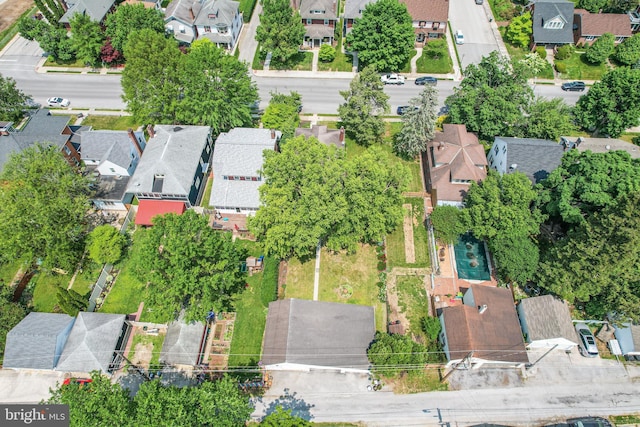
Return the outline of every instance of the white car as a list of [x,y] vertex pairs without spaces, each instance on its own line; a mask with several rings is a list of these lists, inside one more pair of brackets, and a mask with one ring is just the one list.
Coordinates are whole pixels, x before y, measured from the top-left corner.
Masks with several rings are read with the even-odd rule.
[[403,85],[405,81],[405,77],[394,73],[391,74],[386,74],[381,76],[381,80],[384,85],[388,84]]
[[66,99],[58,97],[52,97],[47,100],[47,102],[48,106],[53,107],[65,107],[69,106],[70,102],[68,99]]
[[455,40],[456,44],[460,45],[464,44],[464,36],[461,30],[457,30],[455,33]]

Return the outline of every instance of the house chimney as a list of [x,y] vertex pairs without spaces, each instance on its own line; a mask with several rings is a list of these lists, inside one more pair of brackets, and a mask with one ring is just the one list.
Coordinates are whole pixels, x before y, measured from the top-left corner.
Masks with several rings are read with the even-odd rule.
[[345,131],[344,126],[341,126],[340,131],[339,138],[339,142],[343,145],[344,145],[345,135]]
[[195,19],[195,15],[191,6],[189,9],[189,15],[191,20],[194,21]]
[[439,142],[438,146],[438,150],[442,150],[444,148],[444,144],[443,142]]
[[135,148],[137,152],[140,157],[142,156],[142,149],[138,140],[134,132],[130,127],[127,131],[129,136],[132,141]]
[[487,309],[489,307],[485,304],[484,304],[480,306],[479,305],[478,310],[479,314],[483,314]]
[[152,125],[148,125],[147,127],[147,131],[150,139],[155,137],[155,133],[154,126]]
[[272,128],[271,131],[271,139],[276,139],[276,130]]

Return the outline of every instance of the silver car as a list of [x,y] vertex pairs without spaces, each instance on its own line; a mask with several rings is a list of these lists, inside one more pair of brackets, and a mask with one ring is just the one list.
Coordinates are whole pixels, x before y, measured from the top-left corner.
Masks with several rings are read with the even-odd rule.
[[595,338],[592,333],[589,327],[584,323],[577,323],[575,326],[576,331],[580,339],[580,344],[579,349],[581,354],[586,357],[597,357],[599,353],[596,345]]

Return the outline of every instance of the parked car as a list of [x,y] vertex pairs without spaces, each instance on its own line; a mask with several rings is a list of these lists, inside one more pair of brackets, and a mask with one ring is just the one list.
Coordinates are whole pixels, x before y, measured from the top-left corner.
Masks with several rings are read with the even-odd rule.
[[464,44],[464,36],[462,31],[460,30],[456,30],[454,38],[455,38],[455,40],[456,44],[460,45]]
[[66,99],[58,97],[52,97],[47,100],[47,102],[48,106],[53,107],[65,107],[69,106],[70,102],[68,99]]
[[394,73],[392,74],[386,74],[381,76],[381,80],[386,86],[386,84],[390,84],[403,85],[405,81],[405,77]]
[[581,418],[576,418],[568,419],[567,422],[571,427],[613,427],[610,421],[604,418],[596,417],[583,417]]
[[483,0],[475,0],[475,2],[477,5],[481,5],[483,4]]
[[599,355],[595,339],[589,327],[585,323],[581,323],[576,323],[575,328],[578,335],[580,339],[580,343],[579,348],[581,354],[586,357],[596,357]]
[[92,379],[82,378],[68,378],[63,381],[63,385],[78,384],[76,385],[82,386],[84,385],[92,382]]
[[584,82],[580,81],[575,81],[571,82],[567,82],[562,84],[561,86],[562,90],[567,91],[584,91],[586,87]]
[[[411,108],[411,106],[399,106],[397,109],[397,113],[398,115],[402,115],[409,111]],[[414,109],[417,110],[420,108],[416,106]]]
[[428,76],[422,76],[424,77],[420,77],[416,78],[415,83],[417,85],[436,85],[438,80],[434,77]]

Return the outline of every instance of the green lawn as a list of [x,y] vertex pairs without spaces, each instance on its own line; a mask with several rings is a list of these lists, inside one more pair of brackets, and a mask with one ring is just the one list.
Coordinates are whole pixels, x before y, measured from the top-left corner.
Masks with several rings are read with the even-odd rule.
[[240,0],[240,3],[239,7],[240,11],[243,15],[243,20],[246,24],[250,21],[254,8],[255,8],[256,0]]
[[410,73],[411,71],[411,60],[416,56],[417,52],[417,50],[416,49],[412,49],[411,53],[407,62],[404,66],[400,71],[402,73]]
[[87,126],[92,126],[96,130],[127,130],[130,128],[136,131],[141,125],[133,120],[133,116],[118,116],[96,115],[90,115],[82,121],[82,125]]
[[315,262],[315,257],[303,263],[296,258],[288,260],[286,285],[285,290],[285,298],[292,298],[312,300],[313,297]]
[[421,221],[424,211],[423,200],[420,198],[406,198],[404,203],[411,203],[413,212],[414,220],[413,232],[414,236],[414,246],[416,262],[412,264],[406,263],[404,244],[404,233],[402,225],[398,226],[395,231],[387,236],[387,255],[389,268],[398,267],[407,267],[424,268],[430,266],[430,262],[428,248],[428,236],[427,231]]
[[[260,358],[262,342],[269,302],[274,301],[276,297],[278,274],[278,260],[271,258],[264,258],[264,271],[247,277],[248,287],[235,298],[236,317],[228,364],[230,367],[247,366],[256,366]],[[256,256],[262,252],[255,242],[244,241],[250,254]]]
[[330,71],[351,72],[353,67],[353,55],[348,55],[342,52],[342,39],[340,38],[336,47],[336,55],[333,61],[329,62],[318,61],[318,71]]
[[136,345],[139,344],[152,344],[152,357],[150,363],[150,369],[159,369],[160,367],[159,359],[163,343],[165,338],[165,334],[153,335],[149,335],[143,332],[136,334],[133,338],[132,343],[128,357],[130,361],[134,358]]
[[312,71],[313,53],[311,52],[299,52],[286,64],[281,63],[276,60],[272,58],[270,66],[270,69],[277,70],[287,70],[308,71]]
[[35,311],[42,312],[52,312],[57,303],[56,294],[57,287],[62,287],[66,289],[69,283],[71,276],[69,275],[62,275],[54,273],[45,273],[41,272],[36,274],[32,280],[35,286],[33,292],[32,303]]
[[[524,58],[527,53],[531,53],[529,51],[512,45],[505,41],[505,45],[510,56],[513,61],[517,61]],[[537,77],[544,79],[554,79],[554,73],[551,64],[547,62],[547,66],[537,74]],[[500,28],[505,28],[504,26]],[[504,34],[504,31],[501,32]]]
[[92,286],[97,280],[100,274],[102,269],[102,265],[91,261],[85,258],[84,263],[82,267],[82,272],[78,272],[76,276],[75,280],[71,288],[82,295],[84,295],[91,291]]
[[422,55],[417,61],[417,73],[442,74],[447,74],[453,72],[453,63],[449,53],[445,38],[438,40],[434,40],[425,45]]
[[205,189],[200,205],[206,208],[213,209],[213,207],[209,205],[212,188],[213,181],[213,177],[211,176],[209,177],[208,177]]
[[9,285],[17,273],[19,269],[22,264],[22,261],[17,261],[15,262],[11,262],[0,264],[0,283],[2,282]]
[[400,307],[410,323],[409,331],[413,334],[419,336],[425,336],[421,328],[421,319],[429,315],[428,305],[429,301],[422,276],[398,276],[396,283],[396,290],[398,297],[398,302]]
[[[45,62],[44,66],[51,67],[55,67],[78,68],[85,68],[86,64],[80,60],[74,60],[65,61],[59,60],[51,60],[52,57],[49,57]],[[81,69],[76,72],[81,73]]]
[[554,64],[565,64],[567,68],[567,72],[559,75],[563,79],[597,80],[601,79],[603,74],[607,72],[607,66],[603,64],[596,65],[590,64],[583,59],[583,52],[577,50],[569,59],[560,61],[555,59]]

